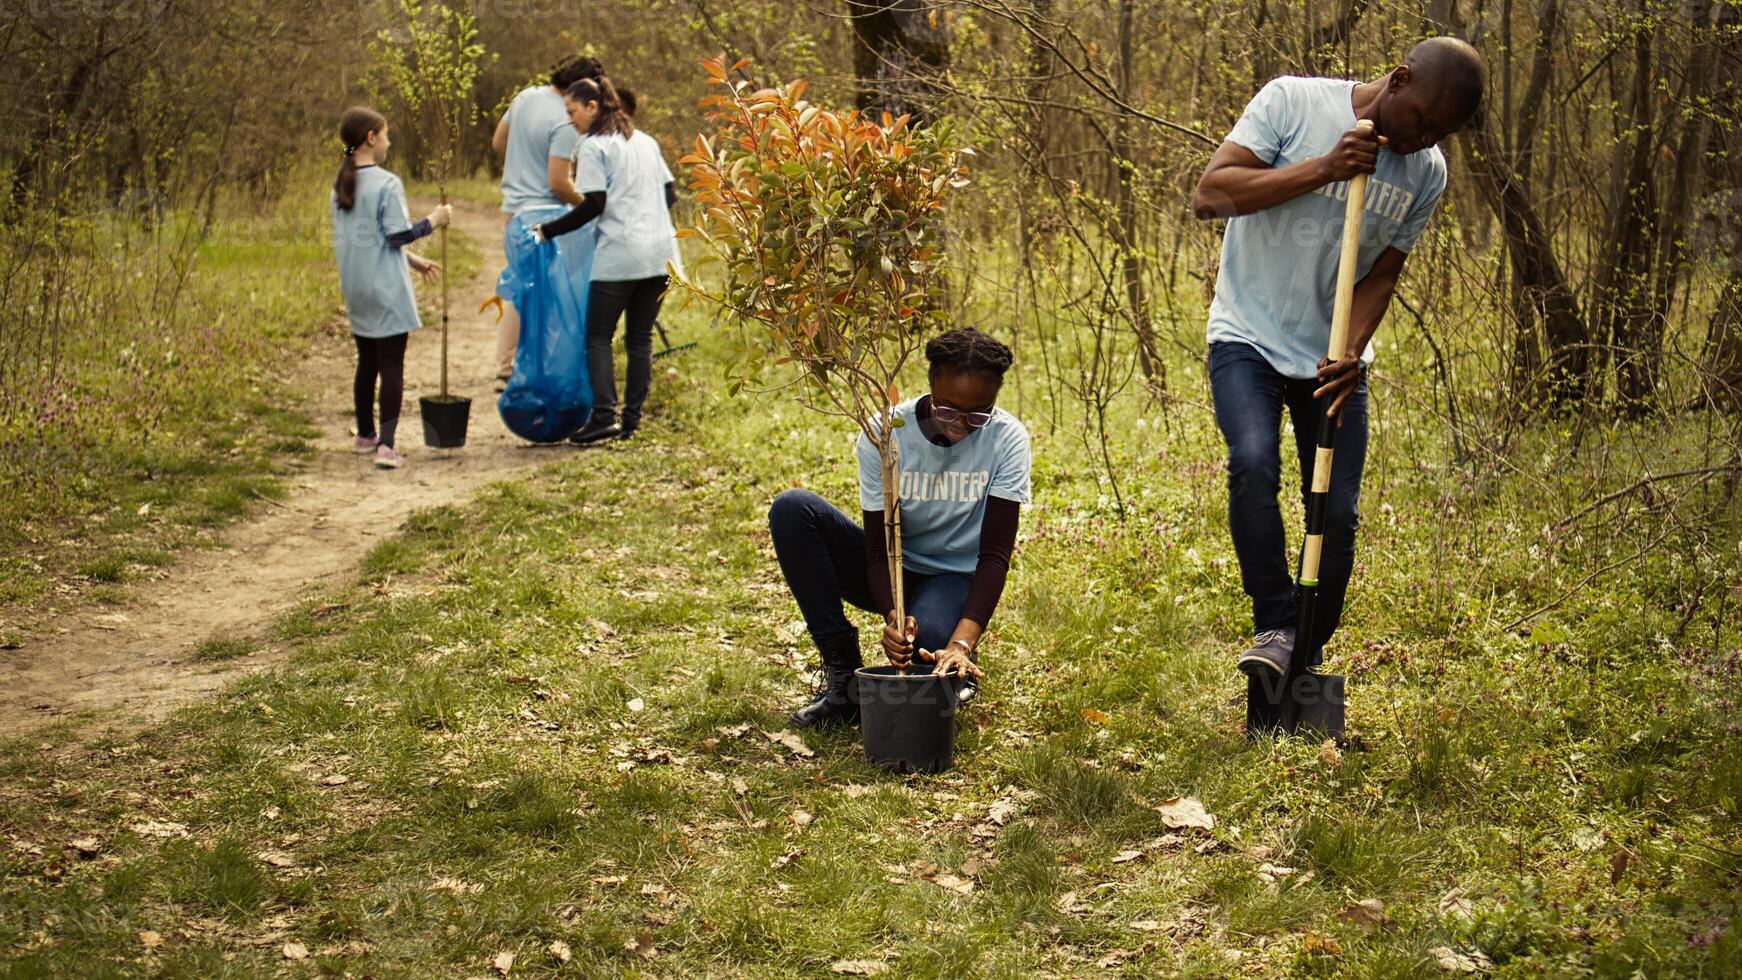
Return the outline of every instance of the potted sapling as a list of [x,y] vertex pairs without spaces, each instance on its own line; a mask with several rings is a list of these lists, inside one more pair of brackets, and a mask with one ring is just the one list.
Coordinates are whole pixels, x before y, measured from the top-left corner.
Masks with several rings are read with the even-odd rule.
[[[405,22],[402,31],[380,31],[372,48],[389,86],[408,110],[424,153],[432,155],[442,204],[449,204],[447,185],[452,176],[459,135],[476,114],[472,104],[472,92],[485,51],[478,39],[476,20],[469,10],[421,0],[398,0]],[[471,399],[449,391],[449,301],[447,227],[440,229],[440,261],[444,270],[441,289],[441,352],[439,393],[419,397],[426,446],[434,448],[457,448],[465,445]]]
[[[731,393],[771,371],[790,371],[808,408],[851,420],[879,453],[889,577],[897,622],[905,622],[901,537],[900,462],[894,431],[900,377],[928,336],[946,323],[942,214],[950,193],[966,183],[963,149],[953,148],[947,124],[913,127],[909,119],[836,111],[804,100],[804,81],[764,88],[742,78],[748,61],[729,66],[717,59],[702,63],[717,92],[703,101],[715,129],[682,158],[699,211],[698,225],[678,233],[702,245],[697,278],[682,280],[691,293],[715,304],[740,330]],[[897,769],[937,771],[951,762],[957,680],[884,666],[858,670],[862,733],[867,757]]]

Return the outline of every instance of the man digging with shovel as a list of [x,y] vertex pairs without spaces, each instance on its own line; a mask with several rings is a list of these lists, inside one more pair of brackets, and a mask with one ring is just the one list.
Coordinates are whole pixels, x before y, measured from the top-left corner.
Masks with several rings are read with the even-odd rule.
[[[1208,328],[1208,367],[1217,422],[1228,445],[1229,522],[1245,590],[1252,599],[1255,639],[1236,664],[1249,678],[1272,685],[1321,660],[1323,647],[1338,623],[1353,563],[1358,497],[1368,433],[1365,367],[1373,358],[1372,340],[1408,256],[1444,191],[1447,165],[1436,144],[1468,123],[1482,101],[1483,65],[1474,47],[1452,38],[1435,38],[1416,44],[1403,63],[1372,82],[1283,76],[1263,87],[1213,156],[1193,195],[1199,219],[1228,218]],[[1293,422],[1305,499],[1314,495],[1315,455],[1330,472],[1317,480],[1322,540],[1309,524],[1307,552],[1318,574],[1303,573],[1312,636],[1296,637],[1303,598],[1290,571],[1280,507],[1280,421],[1285,407]],[[1347,198],[1366,184],[1351,261],[1353,287],[1341,314],[1347,328],[1344,347],[1325,356],[1329,346]],[[1335,467],[1329,467],[1332,434],[1336,441]],[[1327,415],[1337,427],[1319,434]]]

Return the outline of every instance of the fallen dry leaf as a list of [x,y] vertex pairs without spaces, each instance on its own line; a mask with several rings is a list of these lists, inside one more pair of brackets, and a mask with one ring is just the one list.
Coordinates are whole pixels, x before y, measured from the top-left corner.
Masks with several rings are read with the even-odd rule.
[[572,957],[572,950],[566,942],[557,939],[549,945],[546,951],[549,956],[561,963],[568,963]]
[[748,794],[748,787],[747,783],[742,777],[734,776],[730,781],[730,786],[736,795],[743,796]]
[[101,843],[96,837],[84,837],[72,840],[68,843],[69,847],[74,850],[82,857],[94,857],[101,851]]
[[294,961],[300,961],[308,958],[309,952],[304,944],[294,941],[290,941],[283,944],[280,951],[283,959]]
[[1320,762],[1330,768],[1339,768],[1343,761],[1342,755],[1334,740],[1327,738],[1322,743],[1319,750],[1318,757]]
[[1492,968],[1492,962],[1485,954],[1478,950],[1465,951],[1442,946],[1432,948],[1429,952],[1435,959],[1440,968],[1449,972],[1470,973],[1485,972]]
[[1092,724],[1099,725],[1103,725],[1109,720],[1109,716],[1105,713],[1097,709],[1091,708],[1084,708],[1081,712],[1082,716]]
[[643,929],[634,940],[626,941],[624,945],[625,949],[638,955],[645,959],[652,959],[656,954],[653,937],[650,931]]
[[321,785],[330,786],[337,786],[349,783],[349,777],[343,774],[332,774],[320,780]]
[[1368,931],[1388,930],[1393,924],[1379,899],[1369,898],[1357,902],[1340,911],[1339,917]]
[[875,791],[875,787],[861,784],[848,784],[841,787],[841,791],[848,799],[856,799],[869,794]]
[[1438,903],[1439,912],[1442,917],[1460,919],[1466,921],[1473,919],[1474,915],[1474,904],[1465,896],[1462,888],[1454,887]]
[[784,867],[800,857],[803,853],[802,849],[793,849],[772,859],[769,865],[773,868]]
[[188,836],[188,829],[185,825],[175,822],[167,821],[146,820],[133,823],[129,828],[132,832],[145,836],[167,838]]
[[1140,850],[1124,850],[1117,853],[1112,859],[1112,863],[1116,865],[1133,862],[1143,858],[1144,852]]
[[471,883],[459,878],[450,876],[437,876],[428,888],[432,891],[444,891],[461,896],[479,893],[484,889],[481,884]]
[[1189,797],[1176,797],[1161,802],[1154,807],[1161,815],[1163,824],[1172,829],[1192,828],[1210,830],[1214,828],[1214,818],[1205,809],[1199,800]]
[[797,809],[790,815],[789,819],[792,824],[801,829],[808,827],[814,820],[813,815],[802,809]]
[[878,975],[887,971],[888,966],[885,962],[877,960],[838,960],[831,964],[830,970],[838,974],[864,976]]
[[1333,956],[1340,955],[1342,951],[1340,943],[1333,937],[1314,931],[1307,931],[1303,938],[1303,949],[1309,953]]
[[1161,929],[1161,924],[1156,920],[1148,919],[1144,920],[1133,921],[1130,926],[1133,930],[1145,932],[1153,932]]
[[772,742],[783,746],[796,755],[805,758],[814,757],[815,753],[795,732],[770,732],[765,730],[763,734]]
[[939,873],[925,879],[938,886],[962,896],[971,895],[975,887],[974,882],[946,873]]
[[988,820],[997,825],[1004,826],[1015,813],[1017,809],[1015,804],[1010,797],[1004,797],[993,803],[988,810]]
[[285,852],[268,850],[259,852],[257,856],[262,862],[277,868],[290,868],[295,866],[295,860]]
[[510,951],[500,951],[494,958],[492,962],[494,969],[502,975],[507,976],[511,970],[516,958],[514,953]]
[[137,932],[137,937],[142,946],[149,950],[155,949],[161,946],[163,942],[162,936],[158,932],[151,930],[145,930]]
[[1296,874],[1296,869],[1277,865],[1266,862],[1260,865],[1257,873],[1261,879],[1268,883],[1273,883],[1280,878]]
[[637,697],[626,702],[626,706],[629,711],[633,713],[637,713],[642,712],[645,708],[645,702],[643,698]]

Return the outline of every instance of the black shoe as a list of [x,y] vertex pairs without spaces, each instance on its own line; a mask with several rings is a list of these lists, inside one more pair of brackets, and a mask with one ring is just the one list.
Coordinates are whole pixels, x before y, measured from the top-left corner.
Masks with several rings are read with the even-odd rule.
[[958,688],[956,702],[958,707],[965,706],[976,698],[978,693],[978,679],[970,675],[962,679]]
[[788,721],[789,728],[811,728],[827,723],[857,724],[859,717],[859,705],[856,698],[854,671],[862,665],[857,631],[817,642],[823,665],[823,681],[817,697],[794,713]]
[[591,445],[617,438],[622,432],[621,426],[616,421],[602,425],[594,425],[590,423],[569,437],[568,442],[577,446]]
[[1242,653],[1237,660],[1237,669],[1253,677],[1269,676],[1278,677],[1285,675],[1289,669],[1295,643],[1295,632],[1293,628],[1285,627],[1259,633],[1255,638],[1252,647]]

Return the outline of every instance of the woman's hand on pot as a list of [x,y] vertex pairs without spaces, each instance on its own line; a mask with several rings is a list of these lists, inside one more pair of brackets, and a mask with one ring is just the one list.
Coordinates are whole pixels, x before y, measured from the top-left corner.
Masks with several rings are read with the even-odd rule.
[[972,653],[965,641],[954,640],[943,650],[935,653],[928,651],[920,651],[920,657],[935,664],[932,673],[936,675],[950,675],[984,677],[983,672],[972,659]]
[[904,670],[911,666],[914,652],[913,643],[918,628],[916,620],[911,616],[906,618],[906,629],[899,628],[892,614],[886,618],[886,624],[882,636],[882,645],[891,664]]

